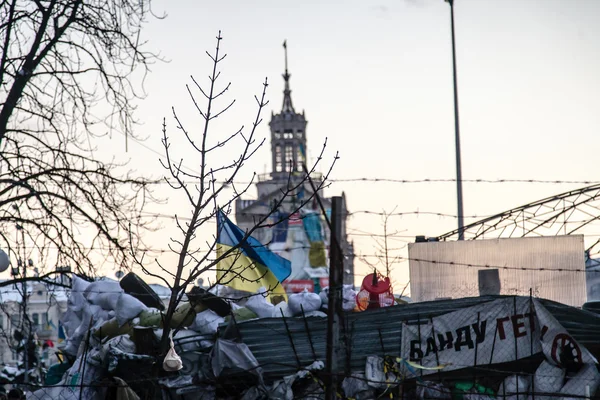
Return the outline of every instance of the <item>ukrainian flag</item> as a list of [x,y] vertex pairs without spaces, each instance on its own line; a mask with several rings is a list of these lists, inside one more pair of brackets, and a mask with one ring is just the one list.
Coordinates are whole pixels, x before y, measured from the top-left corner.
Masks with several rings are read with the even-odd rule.
[[218,209],[217,216],[217,243],[216,248],[217,258],[221,257],[228,251],[234,247],[239,246],[217,263],[217,278],[219,283],[240,290],[254,293],[262,287],[268,288],[270,297],[282,295],[287,301],[285,290],[281,284],[291,273],[291,262],[271,251],[256,239],[250,236],[245,239],[246,233],[230,221],[222,211]]

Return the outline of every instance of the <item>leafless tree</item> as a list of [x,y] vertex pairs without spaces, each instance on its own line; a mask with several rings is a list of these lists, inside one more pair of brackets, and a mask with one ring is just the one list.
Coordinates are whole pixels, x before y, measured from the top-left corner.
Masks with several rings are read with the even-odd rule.
[[396,207],[390,212],[382,211],[382,226],[383,230],[382,234],[376,234],[370,235],[375,243],[375,251],[376,261],[372,262],[364,257],[358,257],[374,271],[384,276],[392,278],[392,273],[395,265],[405,260],[398,252],[406,248],[406,244],[399,247],[393,245],[390,241],[397,240],[398,231],[391,231],[389,218],[393,216],[396,209]]
[[141,80],[156,56],[146,51],[139,35],[151,12],[149,0],[33,0],[0,0],[0,44],[2,51],[0,58],[0,247],[9,253],[13,262],[35,257],[38,265],[48,268],[70,264],[75,271],[91,274],[103,259],[112,264],[129,266],[129,231],[134,230],[135,247],[141,246],[138,236],[153,222],[145,218],[141,210],[152,197],[148,186],[153,182],[135,176],[128,171],[126,165],[97,157],[95,139],[110,132],[133,135],[135,101],[143,96]]
[[[212,63],[212,69],[206,88],[192,77],[192,84],[187,86],[187,92],[202,122],[200,132],[194,133],[189,130],[178,113],[173,108],[173,118],[178,132],[182,135],[187,146],[193,148],[197,155],[194,159],[199,167],[197,174],[183,167],[183,160],[177,158],[165,122],[163,126],[163,143],[166,156],[163,165],[168,172],[167,180],[173,189],[183,193],[188,202],[191,217],[185,219],[177,212],[176,223],[180,237],[171,238],[170,248],[177,256],[176,267],[170,268],[156,259],[156,264],[162,272],[153,274],[140,258],[139,264],[147,274],[163,281],[172,290],[168,308],[165,314],[162,345],[165,352],[168,339],[170,322],[174,311],[188,287],[193,286],[200,275],[209,271],[214,271],[218,263],[226,257],[236,257],[237,245],[220,255],[215,257],[216,235],[204,242],[197,236],[200,229],[210,223],[216,233],[214,224],[219,208],[228,214],[234,202],[246,193],[254,183],[254,177],[243,184],[236,181],[238,174],[265,141],[257,138],[257,129],[262,122],[261,114],[267,103],[266,99],[267,81],[263,83],[262,95],[255,97],[258,111],[249,131],[245,131],[243,126],[232,134],[220,135],[211,131],[213,121],[232,107],[235,101],[221,103],[230,86],[230,82],[220,87],[220,65],[226,57],[221,50],[221,38],[220,31],[216,41],[216,50],[212,53],[206,52]],[[295,195],[300,187],[308,184],[308,178],[324,155],[322,150],[314,165],[308,168],[308,173],[289,173],[286,185],[282,185],[268,212],[255,217],[252,228],[246,230],[242,243],[258,229],[267,228],[279,223],[282,219],[275,221],[271,218],[287,198]],[[302,201],[295,202],[294,213],[313,199],[315,191],[311,191]],[[324,179],[319,181],[316,188],[317,193],[325,187],[329,174],[335,162],[336,155]],[[228,284],[218,281],[213,284]],[[205,105],[201,106],[200,98]],[[223,163],[227,159],[232,161]]]

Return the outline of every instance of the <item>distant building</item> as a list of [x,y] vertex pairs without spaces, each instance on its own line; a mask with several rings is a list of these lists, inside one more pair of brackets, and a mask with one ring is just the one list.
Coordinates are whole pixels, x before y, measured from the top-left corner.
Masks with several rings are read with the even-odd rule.
[[[256,185],[258,199],[249,200],[237,199],[235,214],[237,224],[243,229],[249,229],[255,225],[255,221],[269,214],[288,185],[296,186],[306,177],[302,166],[306,161],[307,144],[306,131],[307,122],[304,111],[300,113],[296,112],[292,102],[286,53],[286,67],[283,76],[285,85],[281,112],[272,115],[269,125],[271,134],[272,172],[267,174],[259,175]],[[305,182],[286,198],[270,219],[273,222],[288,218],[274,227],[255,231],[252,235],[264,244],[268,244],[270,248],[292,262],[292,274],[288,280],[304,280],[322,278],[326,280],[329,256],[330,234],[315,198],[295,212],[304,201],[312,195],[313,191],[309,182]],[[344,254],[344,284],[354,284],[353,245],[348,241],[346,229],[348,213],[345,194],[342,192],[342,250]],[[321,191],[319,195],[328,214],[331,212],[331,199],[325,197]],[[314,173],[311,177],[316,187],[324,181],[322,174]],[[323,285],[327,285],[327,281],[321,281]]]
[[[28,296],[26,310],[30,323],[39,343],[48,345],[45,351],[40,345],[38,354],[47,366],[57,361],[55,354],[60,341],[59,336],[60,321],[67,308],[67,293],[64,287],[49,284],[33,282],[27,285]],[[0,365],[16,366],[18,362],[23,362],[23,354],[17,354],[16,350],[18,343],[14,338],[15,331],[24,331],[24,327],[29,325],[24,322],[22,287],[21,283],[0,287]]]

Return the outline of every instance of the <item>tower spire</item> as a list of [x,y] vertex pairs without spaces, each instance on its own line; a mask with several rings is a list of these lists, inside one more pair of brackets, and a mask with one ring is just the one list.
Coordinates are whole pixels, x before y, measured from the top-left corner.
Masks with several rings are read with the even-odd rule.
[[285,82],[283,103],[282,108],[282,113],[295,113],[292,102],[291,97],[291,92],[289,84],[289,80],[291,76],[288,71],[287,47],[287,40],[284,40],[283,45],[284,49],[285,61],[285,71],[283,75],[284,81]]

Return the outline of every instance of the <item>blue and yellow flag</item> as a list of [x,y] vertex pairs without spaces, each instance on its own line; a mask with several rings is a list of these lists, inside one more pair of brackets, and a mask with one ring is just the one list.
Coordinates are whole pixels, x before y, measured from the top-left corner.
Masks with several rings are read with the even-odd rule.
[[253,293],[262,287],[270,291],[270,296],[281,295],[287,300],[285,290],[281,284],[291,273],[291,262],[271,251],[256,239],[250,236],[245,239],[246,233],[230,221],[222,211],[218,209],[217,218],[217,244],[216,248],[217,258],[223,256],[227,251],[236,246],[239,246],[217,263],[217,278],[219,283],[236,289]]

